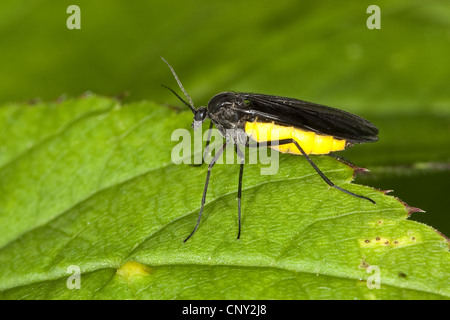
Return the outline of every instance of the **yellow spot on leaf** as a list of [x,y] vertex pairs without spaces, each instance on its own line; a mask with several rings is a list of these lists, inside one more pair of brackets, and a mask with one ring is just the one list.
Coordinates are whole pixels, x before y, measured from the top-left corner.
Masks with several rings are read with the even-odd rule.
[[116,274],[129,281],[130,280],[149,275],[151,272],[151,268],[147,267],[147,266],[137,262],[134,261],[130,261],[118,268]]
[[374,293],[370,293],[368,294],[364,294],[364,299],[367,300],[377,300],[377,298],[375,294]]
[[363,258],[360,262],[360,263],[358,267],[358,268],[362,269],[366,269],[370,266]]
[[390,247],[395,248],[407,246],[412,245],[418,242],[417,237],[413,237],[409,235],[405,236],[398,237],[392,238],[385,237],[381,236],[370,237],[359,239],[359,243],[360,247],[369,247],[373,248],[378,247]]

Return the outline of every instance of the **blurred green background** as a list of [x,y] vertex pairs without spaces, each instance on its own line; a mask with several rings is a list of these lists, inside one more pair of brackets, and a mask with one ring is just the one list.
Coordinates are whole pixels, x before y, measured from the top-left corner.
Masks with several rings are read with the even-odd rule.
[[[17,1],[3,0],[0,4],[0,103],[56,99],[66,96],[78,96],[87,91],[109,96],[125,96],[123,102],[147,100],[176,105],[181,103],[159,84],[176,87],[173,77],[159,56],[164,56],[174,67],[197,106],[206,104],[211,95],[227,90],[255,92],[293,97],[336,107],[360,114],[376,124],[380,130],[380,142],[356,147],[341,154],[357,165],[371,169],[371,175],[359,175],[357,182],[383,189],[394,189],[393,194],[412,206],[421,208],[428,213],[412,214],[412,219],[425,222],[450,236],[449,211],[446,203],[450,185],[450,2],[446,0],[429,2],[406,0],[338,2],[334,1],[118,1],[60,1],[38,0]],[[381,30],[369,30],[366,25],[368,6],[373,4],[381,7]],[[81,30],[69,30],[65,24],[70,15],[66,12],[68,5],[78,5],[81,10]]]

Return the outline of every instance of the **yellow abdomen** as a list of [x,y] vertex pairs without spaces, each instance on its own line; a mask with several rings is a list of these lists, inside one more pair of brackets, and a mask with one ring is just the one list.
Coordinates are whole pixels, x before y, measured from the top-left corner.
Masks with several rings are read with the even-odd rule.
[[[275,141],[285,139],[294,139],[307,154],[327,154],[333,151],[345,150],[346,140],[336,139],[332,136],[326,135],[321,135],[310,131],[306,131],[296,128],[277,125],[273,123],[253,122],[246,122],[245,127],[245,132],[254,140],[258,142]],[[270,147],[283,153],[302,154],[293,143],[276,146]]]

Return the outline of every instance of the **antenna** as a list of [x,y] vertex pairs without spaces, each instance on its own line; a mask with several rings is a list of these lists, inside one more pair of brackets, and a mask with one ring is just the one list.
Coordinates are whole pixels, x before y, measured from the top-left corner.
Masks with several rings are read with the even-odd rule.
[[187,106],[191,109],[194,114],[196,111],[196,109],[192,107],[189,103],[182,99],[174,90],[169,87],[165,85],[161,84],[161,86],[167,89],[172,92],[175,96]]
[[191,109],[194,113],[196,110],[194,106],[193,102],[191,98],[187,93],[177,75],[171,65],[162,57],[161,58],[167,65],[171,71],[180,88],[188,100],[190,102],[188,103],[182,99],[181,98],[178,94],[175,93],[175,91],[163,85],[163,87],[165,87],[171,91],[184,103],[191,108]]

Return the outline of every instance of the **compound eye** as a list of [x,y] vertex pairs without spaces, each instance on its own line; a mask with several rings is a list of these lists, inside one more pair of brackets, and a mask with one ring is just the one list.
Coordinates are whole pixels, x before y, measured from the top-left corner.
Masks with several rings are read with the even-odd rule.
[[200,107],[195,113],[194,117],[194,121],[199,121],[203,122],[205,119],[207,115],[207,109],[203,107]]

